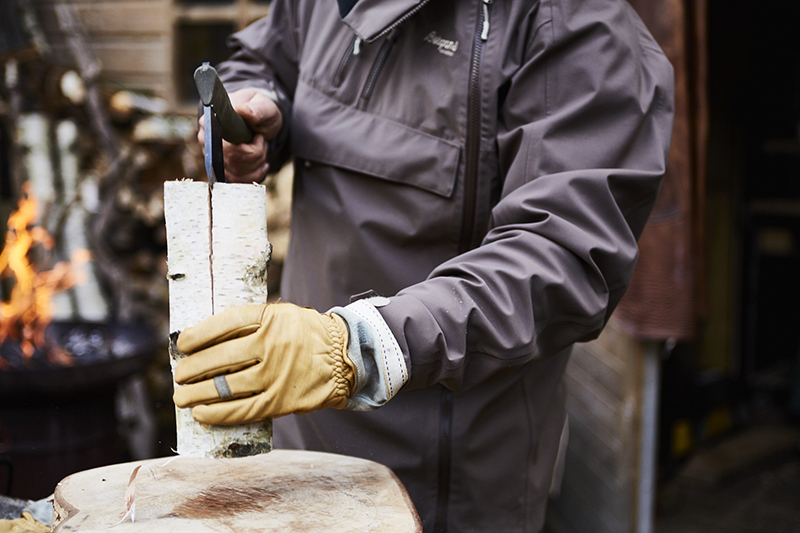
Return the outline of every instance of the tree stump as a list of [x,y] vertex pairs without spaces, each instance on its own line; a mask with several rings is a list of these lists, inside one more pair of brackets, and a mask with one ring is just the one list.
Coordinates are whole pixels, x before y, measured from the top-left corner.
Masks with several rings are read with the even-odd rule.
[[[368,460],[318,452],[275,450],[269,454],[225,460],[186,457],[152,459],[147,461],[112,465],[82,472],[67,477],[56,487],[54,495],[54,533],[63,533],[71,531],[92,532],[215,532],[222,531],[249,533],[256,531],[341,533],[366,530],[372,533],[418,533],[422,531],[419,519],[404,487],[388,468]],[[132,498],[132,507],[126,506],[126,494]],[[130,483],[135,467],[140,467]]]

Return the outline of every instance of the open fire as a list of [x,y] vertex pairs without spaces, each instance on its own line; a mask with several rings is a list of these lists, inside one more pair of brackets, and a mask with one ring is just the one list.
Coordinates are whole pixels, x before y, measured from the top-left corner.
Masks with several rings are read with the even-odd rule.
[[2,453],[13,465],[13,483],[4,484],[0,478],[0,490],[6,490],[10,496],[27,499],[40,499],[49,494],[60,480],[72,473],[125,460],[124,444],[119,434],[115,408],[119,382],[143,370],[157,352],[152,330],[144,324],[87,321],[61,318],[67,312],[51,297],[79,283],[80,264],[89,260],[89,251],[73,254],[70,260],[53,265],[52,252],[59,243],[43,229],[36,199],[26,187],[17,209],[9,218],[5,245],[0,253],[0,279],[4,288],[0,311],[0,434],[5,448]]
[[[5,284],[13,284],[8,299],[0,303],[0,346],[7,341],[17,342],[21,351],[23,363],[29,363],[38,349],[52,364],[69,365],[73,361],[66,351],[55,345],[48,345],[45,335],[46,329],[52,318],[51,298],[54,293],[70,288],[76,281],[71,268],[73,264],[84,263],[88,260],[89,251],[84,250],[72,256],[71,262],[61,261],[55,264],[51,270],[39,271],[29,257],[38,245],[46,251],[53,247],[53,240],[44,228],[34,224],[38,218],[39,205],[27,182],[23,186],[23,196],[19,201],[17,210],[9,216],[5,244],[0,256],[0,274]],[[0,354],[0,370],[7,370],[12,364]]]

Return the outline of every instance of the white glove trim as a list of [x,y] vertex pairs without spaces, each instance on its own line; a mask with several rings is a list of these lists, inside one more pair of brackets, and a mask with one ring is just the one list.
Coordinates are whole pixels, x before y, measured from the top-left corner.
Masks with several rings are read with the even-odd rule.
[[345,307],[356,314],[369,324],[375,330],[380,346],[379,354],[382,354],[383,372],[386,379],[387,395],[387,400],[391,399],[409,379],[409,375],[401,349],[389,327],[376,307],[389,304],[388,298],[376,297],[359,300]]
[[355,388],[344,409],[359,411],[369,411],[379,408],[396,395],[410,377],[401,349],[390,329],[375,307],[389,304],[388,298],[371,298],[357,301],[345,307],[336,307],[330,310],[339,315],[347,322],[350,335],[348,346],[348,355],[356,370],[356,381]]

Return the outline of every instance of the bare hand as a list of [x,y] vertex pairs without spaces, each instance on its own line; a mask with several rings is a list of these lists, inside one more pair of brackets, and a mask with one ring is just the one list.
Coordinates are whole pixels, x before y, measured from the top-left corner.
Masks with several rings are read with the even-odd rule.
[[[259,91],[247,88],[238,90],[230,93],[230,100],[234,109],[248,124],[253,130],[255,134],[250,143],[232,144],[223,140],[223,155],[226,179],[231,182],[240,183],[260,182],[266,174],[269,167],[267,163],[267,142],[276,136],[282,126],[282,118],[279,110],[274,101]],[[202,117],[199,121],[198,141],[204,149],[205,134]]]

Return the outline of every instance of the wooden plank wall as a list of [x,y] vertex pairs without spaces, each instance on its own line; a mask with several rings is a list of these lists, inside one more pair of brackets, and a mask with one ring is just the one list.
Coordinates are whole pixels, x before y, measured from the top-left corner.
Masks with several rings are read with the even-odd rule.
[[[101,78],[104,85],[110,90],[130,89],[142,91],[166,98],[171,91],[172,57],[170,2],[162,0],[71,0],[77,19],[84,29],[90,47],[102,65]],[[57,0],[37,0],[36,7],[40,23],[51,47],[54,59],[58,64],[74,67],[74,62],[66,46],[64,34],[60,29],[54,7],[61,2]]]
[[[237,30],[268,13],[269,3],[264,0],[230,0],[216,4],[193,3],[189,1],[165,0],[34,0],[36,13],[57,64],[75,68],[56,16],[55,6],[64,3],[72,5],[78,20],[85,32],[88,44],[101,63],[100,81],[105,90],[111,92],[124,89],[139,91],[166,99],[174,112],[194,113],[197,109],[178,98],[178,84],[191,77],[191,72],[175,72],[183,66],[178,56],[177,28],[182,24],[208,25],[229,24]],[[224,38],[212,46],[224,47]]]
[[625,533],[635,531],[641,435],[644,345],[632,339],[619,329],[613,318],[598,340],[576,346],[567,369],[569,428],[570,433],[563,481],[560,496],[552,502],[549,511],[548,522],[551,532]]

